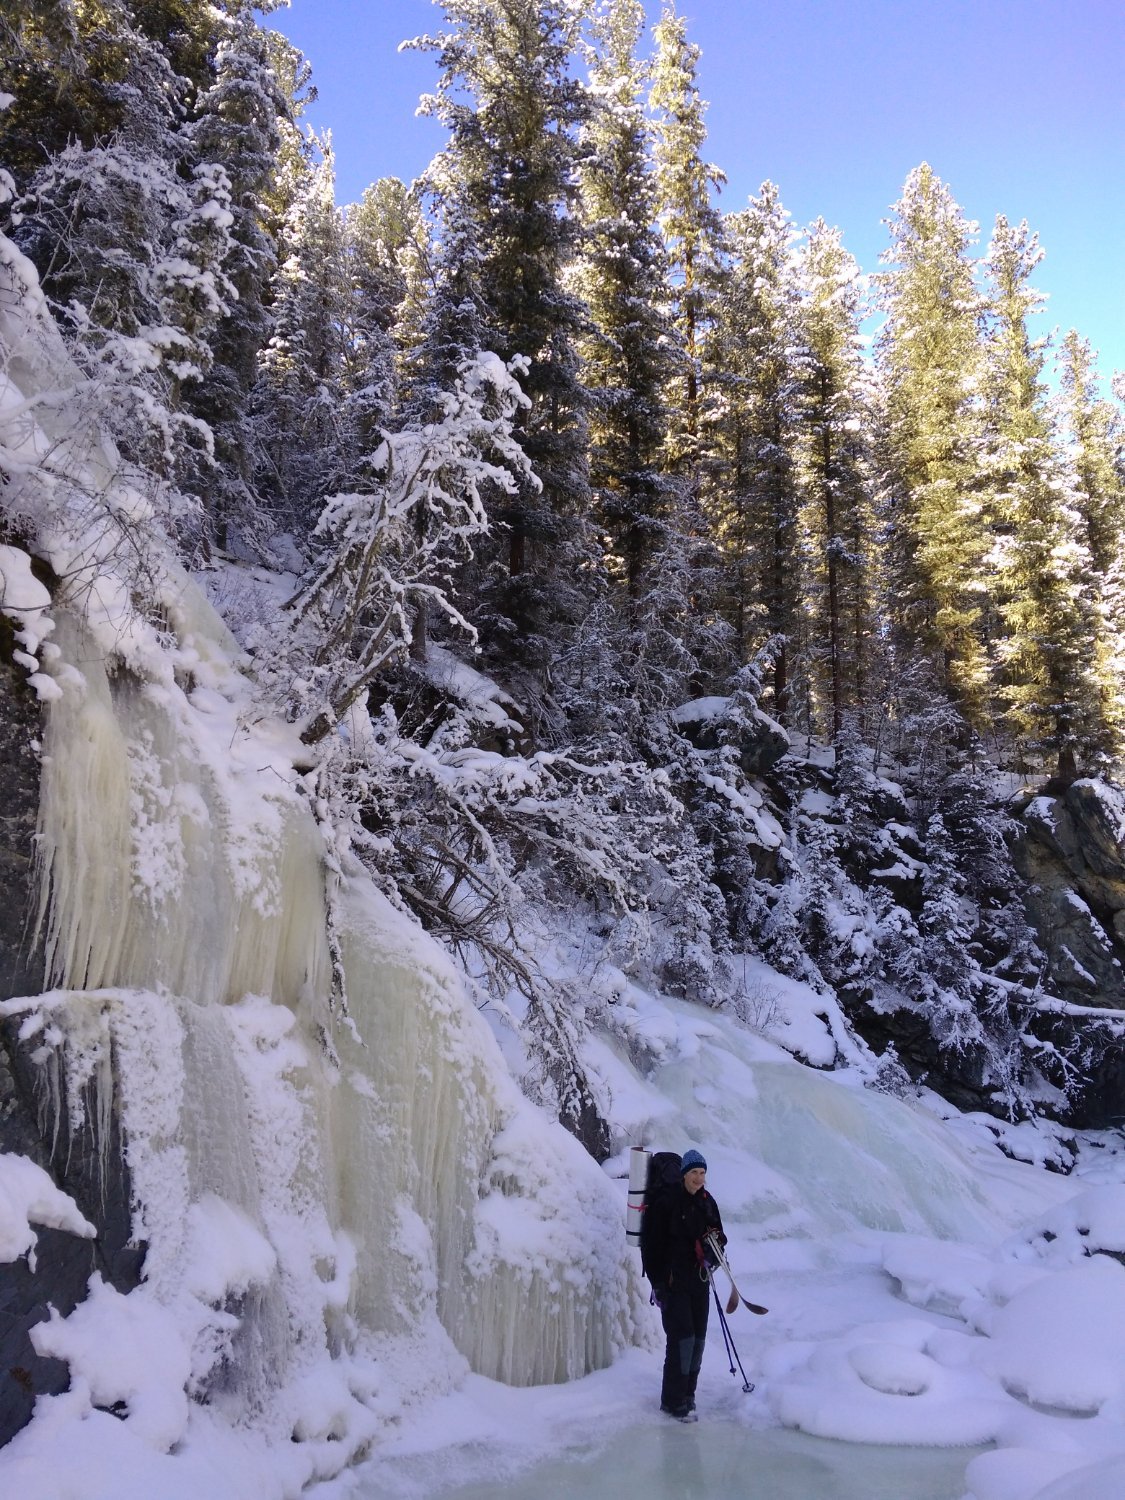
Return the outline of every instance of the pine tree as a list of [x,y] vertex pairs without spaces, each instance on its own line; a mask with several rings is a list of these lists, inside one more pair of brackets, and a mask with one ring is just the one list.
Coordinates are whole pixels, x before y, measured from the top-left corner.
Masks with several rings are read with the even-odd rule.
[[276,119],[280,140],[275,171],[263,195],[264,225],[278,245],[284,237],[284,226],[296,200],[305,190],[310,175],[320,155],[322,142],[315,132],[302,123],[303,112],[317,99],[311,65],[297,47],[278,31],[264,31],[266,57],[288,108]]
[[[433,285],[432,293],[424,302],[411,291],[412,274],[402,274],[397,327],[406,330],[408,340],[399,352],[398,417],[407,425],[423,426],[439,419],[460,371],[482,354],[486,310],[481,290],[481,258],[474,219],[465,201],[442,177],[443,161],[441,157],[430,167],[429,184],[437,202],[442,228],[426,259]],[[425,596],[419,595],[414,610],[410,649],[411,658],[418,663],[427,659],[432,611]],[[426,506],[419,506],[413,518],[419,543],[425,538],[431,521]],[[407,263],[407,271],[417,274],[421,259],[415,254]]]
[[515,495],[497,495],[490,519],[508,538],[503,573],[480,573],[472,580],[486,648],[544,678],[549,657],[547,633],[566,621],[576,622],[583,610],[580,569],[589,558],[583,535],[588,507],[585,431],[586,396],[580,382],[575,342],[585,317],[580,302],[564,289],[564,274],[578,239],[575,132],[587,113],[586,91],[569,71],[588,4],[585,0],[441,0],[450,29],[417,45],[437,52],[442,70],[436,94],[422,103],[451,129],[447,158],[477,229],[486,344],[506,362],[523,362],[522,383],[531,401],[520,422],[519,437],[542,488],[523,482]]
[[696,83],[700,47],[687,41],[686,19],[676,13],[674,0],[666,0],[654,32],[656,47],[650,105],[656,116],[656,179],[658,214],[668,250],[673,286],[673,321],[683,352],[683,370],[673,387],[674,430],[669,436],[673,461],[692,475],[702,458],[702,346],[711,320],[713,303],[722,275],[723,221],[711,202],[711,192],[727,181],[721,169],[705,162],[701,154],[706,140],[705,111]]
[[991,286],[989,358],[985,389],[987,438],[984,454],[992,497],[997,594],[1004,630],[998,649],[1005,673],[1001,691],[1009,705],[1008,718],[1025,751],[1056,757],[1056,775],[1067,781],[1106,744],[1107,728],[1102,716],[1097,678],[1097,618],[1083,592],[1091,564],[1054,442],[1042,379],[1044,341],[1030,338],[1026,321],[1043,301],[1029,283],[1043,252],[1025,223],[1013,227],[999,215],[985,262]]
[[917,925],[920,937],[918,994],[936,1040],[944,1048],[959,1052],[979,1040],[980,1028],[973,1001],[979,967],[969,952],[973,928],[964,894],[965,881],[957,866],[954,847],[942,817],[936,813],[927,824],[925,842],[926,867],[923,877],[923,902]]
[[[487,525],[482,496],[487,487],[512,488],[527,475],[527,460],[512,435],[513,419],[527,398],[495,355],[487,353],[466,365],[444,403],[440,420],[387,435],[372,457],[369,489],[328,496],[314,533],[315,566],[292,602],[293,655],[282,662],[291,714],[302,719],[302,738],[309,744],[324,738],[394,660],[406,652],[410,637],[410,615],[420,598],[465,624],[444,588],[453,561]],[[430,515],[430,525],[421,530],[415,521],[420,507]],[[304,669],[295,675],[290,668],[299,659]]]
[[[100,0],[96,3],[60,3],[56,0],[10,0],[0,10],[0,91],[12,94],[14,103],[0,117],[0,155],[24,192],[37,172],[69,146],[93,149],[129,129],[139,74],[157,54],[175,95],[185,101],[212,84],[214,49],[244,0],[221,0],[203,7],[190,0]],[[160,101],[152,96],[148,102],[161,114]],[[275,8],[269,0],[257,9]]]
[[860,330],[864,307],[859,268],[842,246],[839,232],[818,219],[811,227],[799,261],[802,300],[800,346],[803,367],[800,420],[800,476],[803,499],[803,526],[808,554],[804,604],[810,620],[810,674],[816,711],[813,728],[838,741],[847,713],[863,714],[876,631],[873,591],[873,517],[870,491],[871,477],[866,428],[869,404]]
[[341,421],[344,392],[344,333],[351,309],[342,215],[335,205],[334,164],[330,141],[324,141],[322,159],[310,169],[287,214],[280,242],[279,262],[271,290],[274,330],[262,357],[252,400],[256,444],[263,465],[255,481],[281,528],[306,535],[319,513],[321,502],[346,464],[347,447]]
[[407,289],[406,258],[419,239],[426,240],[418,199],[398,177],[385,177],[369,186],[358,203],[348,206],[344,212],[352,268],[351,277],[359,302],[371,324],[388,335],[394,327]]
[[[420,342],[433,274],[430,232],[418,192],[396,178],[383,178],[368,188],[359,203],[345,210],[345,226],[353,299],[352,325],[348,335],[349,384],[360,403],[366,385],[370,414],[360,427],[373,431],[378,422],[385,421],[391,408],[402,404],[397,380],[387,383],[387,372],[396,365],[401,376],[410,365],[413,347]],[[367,371],[378,372],[381,386],[367,380]],[[457,371],[452,368],[442,389],[449,389]]]
[[[343,355],[340,463],[332,485],[345,488],[355,482],[366,458],[380,442],[382,429],[392,419],[399,402],[397,371],[398,331],[411,316],[420,316],[420,309],[403,310],[421,299],[422,268],[428,269],[429,235],[417,195],[397,178],[385,178],[368,187],[359,203],[346,208],[343,215],[343,233],[348,291],[342,331]],[[445,388],[449,389],[456,373],[454,369]]]
[[413,352],[425,338],[430,308],[436,288],[436,266],[433,222],[424,209],[422,188],[417,184],[411,190],[408,217],[409,232],[400,253],[399,264],[403,288],[392,333],[396,351],[396,373],[400,389]]
[[798,292],[793,255],[793,230],[773,184],[766,182],[746,210],[730,215],[726,226],[733,262],[708,347],[709,363],[717,370],[713,419],[720,470],[707,489],[708,504],[726,560],[728,617],[736,631],[743,663],[769,642],[772,665],[766,681],[773,714],[784,722],[790,709],[790,668],[800,627],[801,573],[798,476],[795,467],[800,383],[796,346],[799,335]]
[[654,192],[649,165],[647,132],[640,100],[645,74],[635,55],[645,15],[640,0],[612,0],[595,29],[599,50],[589,78],[593,107],[581,134],[581,210],[585,231],[576,284],[589,309],[590,331],[581,342],[583,381],[590,394],[590,475],[599,521],[608,538],[610,571],[623,579],[630,598],[638,600],[651,563],[664,547],[672,488],[660,470],[667,419],[665,392],[672,372],[663,245],[654,226]]
[[1024,889],[1013,863],[1011,848],[1018,833],[1012,817],[989,787],[987,774],[966,769],[951,774],[937,790],[934,805],[951,840],[964,892],[972,904],[975,920],[967,951],[983,967],[1017,983],[1034,984],[1042,958],[1024,912]]
[[[421,318],[414,338],[401,350],[400,411],[407,420],[429,421],[439,406],[441,393],[450,389],[460,367],[484,348],[487,311],[482,286],[483,259],[475,217],[454,184],[443,179],[444,160],[440,156],[430,169],[429,180],[439,226],[431,254],[433,291],[421,308]],[[405,277],[402,300],[406,300]]]
[[878,781],[871,768],[871,755],[863,741],[858,711],[844,712],[840,728],[834,736],[835,766],[834,785],[840,856],[846,868],[857,879],[864,878],[877,864],[882,847]]
[[277,177],[283,123],[293,124],[301,102],[286,97],[273,64],[269,39],[247,14],[231,26],[216,55],[214,84],[200,95],[190,133],[194,152],[200,159],[220,161],[231,181],[231,249],[223,268],[238,295],[211,338],[215,362],[204,379],[187,394],[190,410],[209,425],[214,438],[213,459],[196,474],[209,530],[223,547],[230,543],[232,526],[247,540],[265,528],[253,479],[258,460],[252,444],[249,398],[257,377],[259,355],[268,342],[273,324],[269,306],[270,284],[277,267],[277,245],[267,221],[266,195]]
[[1064,340],[1062,353],[1060,413],[1064,428],[1080,535],[1089,554],[1090,568],[1086,594],[1096,618],[1097,649],[1094,667],[1099,681],[1102,717],[1110,733],[1104,749],[1109,756],[1118,756],[1125,723],[1125,471],[1121,460],[1123,423],[1113,405],[1099,396],[1094,354],[1089,343],[1071,329]]
[[[25,4],[0,6],[0,92],[9,95],[10,103],[0,115],[0,159],[13,179],[18,193],[25,191],[45,158],[56,154],[73,140],[91,146],[99,133],[110,133],[118,122],[111,103],[111,90],[92,63],[98,32],[84,25],[73,8],[60,6],[53,0],[29,0]],[[112,32],[108,15],[103,18],[102,36]]]
[[976,476],[979,442],[976,414],[980,361],[978,329],[979,303],[967,248],[977,226],[967,221],[945,185],[925,163],[910,174],[890,221],[891,246],[882,258],[894,267],[879,277],[887,319],[878,344],[886,392],[886,447],[885,520],[893,547],[890,584],[893,619],[901,645],[919,648],[932,661],[937,679],[968,722],[980,720],[985,712],[988,677],[981,622],[987,540]]
[[112,134],[88,146],[73,140],[36,173],[21,204],[20,242],[36,263],[77,359],[92,376],[131,393],[107,405],[107,414],[126,456],[154,468],[169,485],[166,499],[175,522],[185,510],[179,491],[198,457],[208,458],[212,447],[209,429],[185,409],[183,390],[211,369],[213,332],[234,301],[235,291],[224,270],[230,247],[230,182],[221,164],[199,159],[184,121],[186,82],[172,71],[164,49],[130,24],[126,14],[110,7],[116,43],[123,50],[115,96],[117,125]]

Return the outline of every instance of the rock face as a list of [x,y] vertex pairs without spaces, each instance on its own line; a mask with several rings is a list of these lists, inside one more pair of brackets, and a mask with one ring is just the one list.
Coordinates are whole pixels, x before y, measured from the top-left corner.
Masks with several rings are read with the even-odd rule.
[[11,622],[0,613],[0,833],[0,997],[40,992],[43,978],[41,957],[31,951],[32,921],[33,856],[39,792],[39,767],[35,747],[40,729],[40,708],[34,693],[25,685],[25,674],[13,663],[12,654],[16,647]]
[[[95,1270],[123,1292],[137,1284],[144,1250],[131,1246],[130,1193],[115,1116],[104,1156],[90,1130],[70,1131],[66,1101],[61,1101],[58,1123],[44,1096],[38,1069],[11,1022],[0,1022],[0,1152],[27,1156],[43,1167],[99,1229],[97,1240],[87,1241],[58,1230],[39,1229],[34,1272],[26,1259],[0,1264],[0,1445],[29,1421],[36,1396],[68,1389],[69,1373],[65,1364],[36,1355],[28,1331],[47,1317],[50,1306],[67,1315],[85,1296],[90,1276]],[[39,769],[36,746],[40,729],[40,705],[13,661],[9,623],[0,615],[0,987],[0,998],[41,993],[44,982],[42,955],[33,944],[34,839],[39,794]]]
[[1064,999],[1083,1006],[1125,1008],[1125,791],[1106,783],[1087,779],[1074,782],[1060,797],[1034,797],[1021,809],[1025,834],[1012,851],[1018,871],[1028,881],[1027,912],[1049,961],[1052,985]]
[[[1125,791],[1104,781],[1078,780],[1057,797],[1032,797],[1019,810],[1025,833],[1012,849],[1016,868],[1027,882],[1026,910],[1047,958],[1050,989],[1065,1000],[1086,1007],[1125,1010]],[[1071,1125],[1104,1129],[1125,1122],[1125,1048],[1120,1043],[1109,1046],[1095,1065],[1081,1093],[1068,1110]]]

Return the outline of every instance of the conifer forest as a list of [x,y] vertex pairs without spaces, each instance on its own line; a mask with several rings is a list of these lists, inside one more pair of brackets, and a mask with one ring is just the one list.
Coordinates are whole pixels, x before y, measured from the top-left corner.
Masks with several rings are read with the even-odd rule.
[[[361,861],[386,896],[447,948],[482,1008],[507,1006],[527,1050],[521,1083],[600,1159],[609,1154],[608,1128],[581,1044],[591,1024],[611,1025],[620,974],[769,1029],[772,993],[747,979],[748,954],[813,988],[892,1094],[923,1083],[997,1125],[1041,1117],[1058,1130],[1121,1118],[1125,1013],[1125,790],[1125,465],[1121,397],[1098,376],[1095,329],[1038,336],[1037,232],[1000,216],[979,231],[935,169],[921,161],[897,190],[880,265],[860,267],[831,223],[795,224],[772,180],[743,204],[728,204],[706,140],[706,61],[673,0],[650,33],[640,0],[442,0],[420,48],[434,64],[422,110],[442,124],[444,145],[418,183],[383,175],[354,203],[337,205],[331,144],[307,127],[311,63],[244,0],[2,0],[0,16],[0,224],[9,267],[29,262],[81,383],[81,402],[111,436],[136,503],[105,505],[90,535],[127,570],[133,601],[160,626],[146,537],[160,532],[227,622],[260,707],[298,729],[302,788],[337,862]],[[37,552],[20,453],[2,449],[0,542]],[[337,950],[335,1008],[347,1014],[347,979]]]

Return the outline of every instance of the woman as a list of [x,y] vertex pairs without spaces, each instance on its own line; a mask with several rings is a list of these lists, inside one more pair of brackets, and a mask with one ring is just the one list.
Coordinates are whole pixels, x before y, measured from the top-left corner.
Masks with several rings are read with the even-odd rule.
[[700,1152],[691,1148],[681,1158],[681,1180],[652,1194],[646,1203],[641,1236],[642,1265],[653,1287],[654,1300],[660,1309],[666,1340],[660,1409],[682,1421],[695,1422],[695,1393],[706,1337],[710,1290],[703,1236],[715,1230],[724,1246],[726,1241],[717,1204],[705,1188],[707,1164]]

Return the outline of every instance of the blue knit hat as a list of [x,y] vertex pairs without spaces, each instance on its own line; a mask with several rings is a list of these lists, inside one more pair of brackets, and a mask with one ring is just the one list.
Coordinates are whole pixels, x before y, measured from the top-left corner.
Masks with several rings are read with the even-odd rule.
[[694,1168],[707,1169],[707,1162],[700,1152],[692,1148],[687,1151],[681,1158],[681,1176]]

